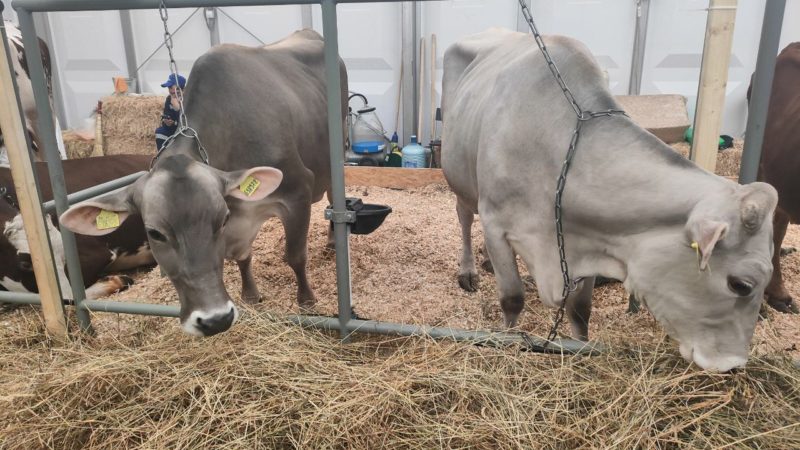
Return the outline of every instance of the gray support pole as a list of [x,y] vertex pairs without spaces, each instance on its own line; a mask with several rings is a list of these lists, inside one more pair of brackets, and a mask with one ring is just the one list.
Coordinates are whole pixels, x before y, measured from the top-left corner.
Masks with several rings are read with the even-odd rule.
[[634,41],[634,45],[632,53],[632,60],[628,91],[629,95],[639,95],[641,90],[642,77],[644,62],[648,22],[649,14],[650,0],[636,0],[636,23]]
[[305,29],[313,29],[313,20],[312,5],[301,5],[301,26]]
[[[64,174],[56,141],[55,130],[37,37],[32,15],[29,11],[18,10],[18,16],[28,63],[38,116],[39,129],[42,134],[43,150],[48,166],[48,170],[57,211],[59,216],[68,209],[67,197],[65,187]],[[74,234],[62,226],[61,232],[70,284],[72,285],[73,296],[78,307],[77,315],[80,326],[84,330],[90,330],[90,319],[88,313],[79,306],[85,298],[84,284]]]
[[204,15],[207,26],[209,30],[210,36],[210,44],[212,47],[220,44],[220,34],[219,27],[218,12],[216,7],[205,7],[204,10]]
[[137,57],[136,53],[133,28],[130,10],[121,10],[119,11],[126,62],[128,70],[128,77],[135,79],[135,90],[138,94],[142,92],[142,82],[138,70]]
[[401,6],[401,31],[402,39],[401,50],[402,68],[403,72],[402,79],[402,140],[401,145],[410,143],[410,137],[414,132],[416,122],[416,82],[417,44],[415,28],[415,19],[416,15],[415,11],[414,2],[403,2]]
[[751,94],[739,179],[739,183],[746,184],[756,181],[763,143],[771,90],[782,27],[786,0],[767,0],[761,32],[761,37],[756,67]]
[[[334,217],[342,217],[346,213],[344,171],[344,144],[342,115],[341,82],[338,48],[338,36],[335,0],[322,0],[322,8],[324,47],[324,57],[327,85],[327,106],[331,172],[331,184]],[[351,289],[348,224],[334,219],[334,229],[337,277],[338,311],[341,338],[345,339],[348,334],[346,326],[351,317]]]

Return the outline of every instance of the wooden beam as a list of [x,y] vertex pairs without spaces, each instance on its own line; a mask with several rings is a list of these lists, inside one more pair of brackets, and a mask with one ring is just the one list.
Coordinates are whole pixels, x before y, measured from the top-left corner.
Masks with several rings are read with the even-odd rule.
[[8,153],[11,170],[30,250],[31,258],[39,292],[47,331],[55,337],[66,337],[67,330],[59,285],[41,205],[28,148],[26,127],[23,125],[20,104],[15,94],[14,80],[8,57],[8,43],[4,29],[1,37],[3,42],[0,46],[0,126]]
[[716,165],[716,158],[725,98],[737,6],[737,0],[710,0],[701,68],[692,145],[690,153],[691,159],[701,167],[713,173]]
[[420,169],[377,167],[355,166],[345,166],[345,184],[348,186],[371,186],[398,189],[409,189],[416,188],[432,184],[445,184],[446,180],[441,169]]

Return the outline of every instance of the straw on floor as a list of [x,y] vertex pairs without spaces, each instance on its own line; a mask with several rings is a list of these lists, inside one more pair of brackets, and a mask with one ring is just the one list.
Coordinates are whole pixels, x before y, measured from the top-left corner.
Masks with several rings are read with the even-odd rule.
[[652,344],[636,344],[616,336],[603,336],[614,350],[603,356],[588,358],[534,355],[513,349],[497,350],[418,338],[356,338],[356,343],[341,345],[336,338],[287,324],[267,314],[249,311],[242,324],[227,334],[201,340],[183,335],[173,327],[165,333],[157,329],[161,319],[140,320],[138,329],[109,338],[82,338],[62,346],[41,338],[41,325],[34,319],[0,331],[0,364],[3,368],[0,425],[3,448],[25,449],[214,448],[602,448],[800,448],[800,372],[781,357],[758,358],[743,372],[716,376],[688,367],[663,339]]

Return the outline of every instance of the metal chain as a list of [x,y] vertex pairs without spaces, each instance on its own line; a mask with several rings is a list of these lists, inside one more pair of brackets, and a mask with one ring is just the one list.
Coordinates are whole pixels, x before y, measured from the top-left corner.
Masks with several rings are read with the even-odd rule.
[[569,273],[569,269],[566,257],[565,243],[563,229],[563,214],[562,199],[566,184],[567,176],[573,158],[576,151],[583,123],[597,117],[617,115],[627,115],[623,110],[610,110],[595,112],[583,110],[568,87],[555,63],[552,59],[542,37],[535,24],[530,10],[524,0],[518,0],[524,17],[545,60],[553,76],[558,83],[565,98],[575,113],[577,118],[576,125],[572,134],[567,154],[557,181],[554,210],[555,214],[556,235],[563,281],[562,296],[559,308],[557,312],[545,343],[545,348],[555,339],[560,325],[563,321],[567,297],[577,289],[578,283],[582,282],[582,277],[571,280]]
[[194,139],[197,143],[199,154],[205,164],[209,164],[208,156],[206,151],[200,140],[199,135],[196,130],[188,126],[188,118],[185,111],[183,100],[183,90],[178,81],[179,74],[178,67],[173,54],[173,37],[169,30],[168,25],[169,12],[165,0],[160,0],[159,9],[159,13],[164,29],[164,45],[168,52],[170,73],[174,77],[180,111],[179,116],[178,129],[163,143],[161,148],[157,152],[150,164],[150,170],[161,154],[175,139],[179,135]]

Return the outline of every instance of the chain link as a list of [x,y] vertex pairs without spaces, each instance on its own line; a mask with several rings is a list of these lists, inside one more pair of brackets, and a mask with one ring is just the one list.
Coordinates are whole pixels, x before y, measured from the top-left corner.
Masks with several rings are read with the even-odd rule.
[[165,140],[150,163],[150,170],[152,168],[163,151],[174,141],[177,136],[184,136],[195,140],[197,144],[199,154],[205,164],[209,164],[208,154],[201,142],[197,131],[188,126],[188,118],[185,111],[183,100],[183,90],[178,81],[179,73],[178,66],[173,54],[173,37],[169,30],[168,26],[169,12],[165,0],[160,0],[159,9],[159,13],[164,29],[164,45],[167,50],[169,57],[169,66],[170,72],[175,81],[177,96],[180,110],[179,115],[178,127],[175,133]]
[[583,278],[570,279],[563,229],[563,214],[562,199],[566,184],[567,177],[578,143],[583,123],[597,117],[617,115],[627,115],[623,110],[589,111],[584,111],[580,106],[562,76],[556,64],[552,59],[542,37],[535,24],[530,10],[524,0],[518,0],[524,17],[545,60],[549,69],[557,82],[565,98],[575,113],[577,120],[571,138],[568,150],[557,181],[554,209],[557,244],[563,281],[562,295],[559,308],[556,314],[545,344],[545,349],[556,338],[559,326],[563,321],[567,297],[576,290]]

